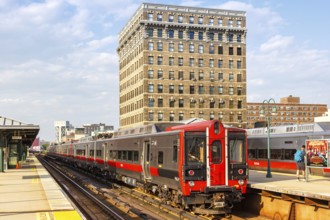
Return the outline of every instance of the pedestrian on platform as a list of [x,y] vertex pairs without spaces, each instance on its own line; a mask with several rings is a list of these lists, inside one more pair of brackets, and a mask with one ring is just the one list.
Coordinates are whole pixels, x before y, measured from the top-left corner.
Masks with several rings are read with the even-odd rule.
[[296,162],[297,170],[296,175],[297,173],[297,181],[300,181],[299,175],[300,177],[300,170],[302,173],[302,177],[303,177],[302,181],[306,181],[305,176],[305,158],[306,156],[305,145],[302,145],[301,149],[296,152],[294,156],[294,158]]

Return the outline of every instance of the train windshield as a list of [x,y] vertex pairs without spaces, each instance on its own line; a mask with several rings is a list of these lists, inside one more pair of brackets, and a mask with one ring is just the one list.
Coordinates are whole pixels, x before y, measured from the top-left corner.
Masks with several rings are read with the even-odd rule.
[[245,134],[243,133],[233,133],[229,135],[228,145],[229,147],[229,153],[230,163],[245,163],[245,157],[246,159],[245,151],[246,153],[245,144]]
[[204,133],[196,132],[188,132],[187,131],[185,140],[186,144],[186,160],[188,164],[195,163],[205,163],[206,157],[205,149],[206,145],[206,138]]

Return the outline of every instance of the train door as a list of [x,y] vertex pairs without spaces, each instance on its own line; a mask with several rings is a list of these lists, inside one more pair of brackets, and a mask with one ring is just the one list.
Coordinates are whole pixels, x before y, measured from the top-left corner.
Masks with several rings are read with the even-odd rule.
[[150,169],[151,153],[151,144],[149,140],[145,140],[143,144],[143,153],[142,164],[144,179],[151,179]]
[[207,158],[209,158],[208,164],[209,164],[208,168],[207,169],[209,178],[207,180],[207,185],[210,186],[222,185],[225,184],[225,162],[223,161],[224,149],[224,139],[210,139],[209,148],[209,154]]

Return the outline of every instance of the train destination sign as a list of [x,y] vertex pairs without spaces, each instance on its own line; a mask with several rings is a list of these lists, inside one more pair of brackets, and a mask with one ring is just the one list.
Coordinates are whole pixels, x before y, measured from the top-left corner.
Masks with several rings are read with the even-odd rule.
[[329,160],[328,162],[329,144],[330,140],[321,140],[317,139],[319,140],[306,140],[306,147],[307,161],[307,165],[309,166],[326,167],[330,167]]

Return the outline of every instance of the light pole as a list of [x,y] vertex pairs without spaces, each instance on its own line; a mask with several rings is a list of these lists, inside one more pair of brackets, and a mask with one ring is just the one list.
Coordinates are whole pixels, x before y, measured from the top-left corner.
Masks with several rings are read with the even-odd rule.
[[264,100],[262,104],[261,109],[259,113],[261,117],[266,117],[267,121],[267,156],[268,162],[266,178],[272,178],[272,176],[270,166],[270,125],[271,117],[275,115],[277,115],[277,109],[275,104],[275,100],[272,98],[268,99],[270,100]]

